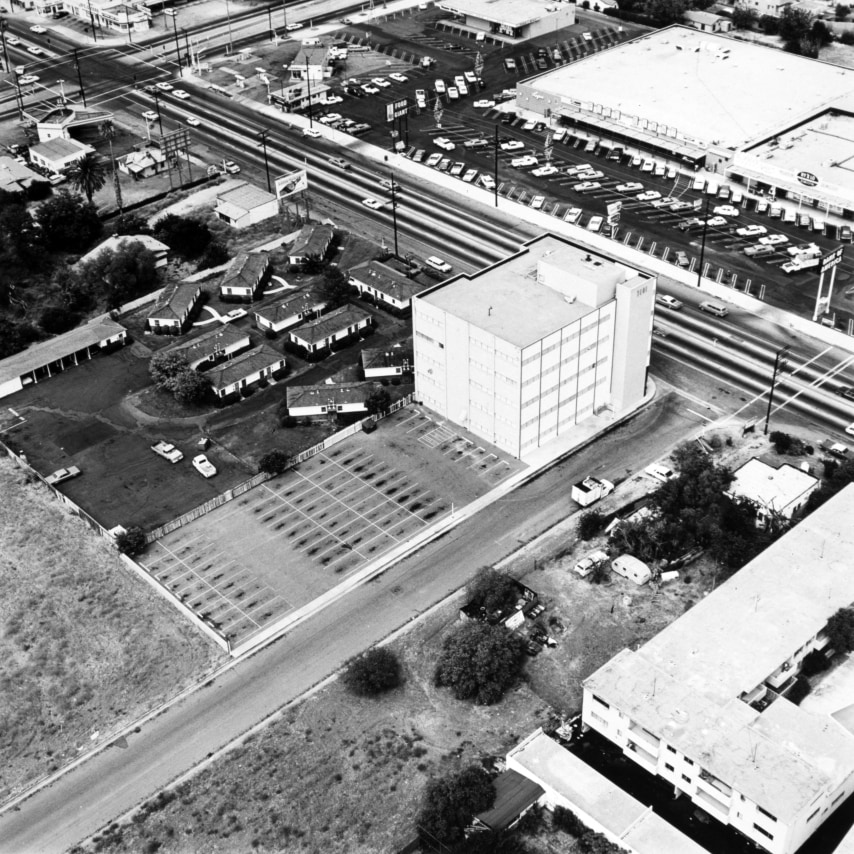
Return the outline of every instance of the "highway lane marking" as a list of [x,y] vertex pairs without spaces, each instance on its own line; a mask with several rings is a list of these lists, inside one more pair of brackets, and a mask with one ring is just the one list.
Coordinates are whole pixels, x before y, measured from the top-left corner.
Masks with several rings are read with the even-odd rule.
[[699,417],[709,422],[716,420],[710,417],[691,409],[686,408],[686,411]]

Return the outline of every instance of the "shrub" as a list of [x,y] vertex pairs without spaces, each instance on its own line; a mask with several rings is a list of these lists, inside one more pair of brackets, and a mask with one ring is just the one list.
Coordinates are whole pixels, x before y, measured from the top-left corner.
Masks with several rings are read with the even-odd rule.
[[804,658],[802,665],[802,671],[805,676],[812,676],[829,669],[830,663],[825,655],[820,650],[811,650]]
[[277,475],[281,474],[287,469],[289,458],[285,452],[279,449],[274,449],[261,457],[259,461],[259,471]]
[[80,320],[80,316],[76,313],[60,306],[50,305],[43,309],[39,318],[39,324],[46,333],[56,335],[66,332],[75,327]]
[[425,790],[422,806],[417,821],[419,836],[433,847],[436,842],[445,843],[456,842],[464,837],[465,829],[475,815],[492,807],[495,799],[495,789],[487,773],[481,767],[471,766],[461,772],[429,781]]
[[116,545],[120,552],[128,556],[132,557],[142,553],[146,547],[146,541],[145,534],[142,529],[136,526],[132,526],[116,537]]
[[512,577],[491,567],[484,567],[479,570],[468,586],[467,592],[469,601],[477,607],[483,608],[489,614],[503,611],[515,603],[519,596],[519,587]]
[[399,686],[401,682],[401,670],[399,662],[395,654],[389,649],[378,646],[349,661],[342,678],[345,685],[352,693],[362,696],[374,696]]
[[586,829],[585,826],[570,809],[560,806],[556,806],[553,811],[553,822],[556,827],[574,836],[578,836]]
[[854,647],[854,608],[840,608],[829,620],[825,631],[834,649],[841,653],[850,652]]
[[603,518],[601,512],[595,510],[588,510],[580,515],[578,525],[578,536],[583,541],[587,541],[591,539],[601,531],[603,523]]
[[786,454],[790,451],[793,439],[789,434],[779,431],[772,431],[769,437],[775,448],[776,453],[781,454]]

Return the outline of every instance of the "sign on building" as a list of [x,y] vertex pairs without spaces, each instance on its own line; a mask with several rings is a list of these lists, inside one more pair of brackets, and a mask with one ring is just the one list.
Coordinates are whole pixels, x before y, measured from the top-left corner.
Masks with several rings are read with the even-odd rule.
[[390,103],[386,105],[387,118],[387,122],[391,122],[398,118],[407,115],[408,111],[408,99],[404,98]]
[[807,171],[802,171],[797,174],[797,180],[802,184],[809,187],[814,187],[820,182],[817,176]]
[[276,195],[278,199],[286,198],[299,192],[307,190],[308,186],[307,173],[305,168],[276,178],[274,183]]

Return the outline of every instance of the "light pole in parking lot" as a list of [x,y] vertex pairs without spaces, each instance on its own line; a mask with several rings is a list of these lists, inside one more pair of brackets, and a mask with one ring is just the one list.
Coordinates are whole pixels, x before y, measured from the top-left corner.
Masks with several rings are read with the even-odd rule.
[[707,194],[706,201],[701,242],[701,250],[698,270],[697,287],[700,289],[703,272],[705,248],[708,228],[709,209],[711,194]]

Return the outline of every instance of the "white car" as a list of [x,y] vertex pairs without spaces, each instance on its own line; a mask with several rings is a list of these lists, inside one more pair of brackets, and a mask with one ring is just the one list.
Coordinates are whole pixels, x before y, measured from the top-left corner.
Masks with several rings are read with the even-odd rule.
[[345,170],[350,170],[351,168],[350,163],[343,158],[333,157],[334,158],[329,158],[328,162],[329,164]]
[[545,202],[545,197],[541,195],[533,196],[529,206],[535,210],[541,210]]
[[217,474],[217,470],[204,454],[200,454],[193,458],[192,464],[195,469],[206,478],[211,478]]
[[478,180],[482,187],[490,191],[495,189],[495,182],[493,177],[488,174],[484,173],[480,175]]
[[298,30],[304,27],[304,24],[300,22],[295,22],[286,25],[286,31],[290,32]]
[[845,430],[846,434],[850,435],[854,435],[854,423],[851,423]]
[[680,310],[684,304],[681,301],[669,295],[663,294],[657,294],[655,298],[655,303],[671,310]]
[[627,182],[629,183],[618,184],[615,188],[616,191],[624,193],[628,193],[640,191],[643,191],[643,184],[639,182]]
[[443,159],[441,153],[432,153],[425,161],[425,165],[429,167],[436,167],[441,161]]
[[316,129],[312,128],[304,128],[302,132],[302,137],[319,138],[322,136],[320,131]]
[[173,92],[173,96],[182,100],[189,99],[191,97],[189,93],[184,90],[180,89],[175,89]]
[[754,224],[747,226],[736,229],[736,234],[741,237],[751,237],[763,235],[767,234],[767,228],[760,225]]
[[39,76],[35,75],[26,75],[21,77],[20,77],[18,81],[20,85],[27,85],[34,84],[40,80]]
[[383,78],[379,77],[374,77],[376,78],[371,78],[371,83],[381,88],[388,88],[392,85],[388,81]]
[[389,78],[399,83],[403,83],[407,82],[408,78],[404,75],[400,73],[394,72],[388,75]]
[[605,177],[603,172],[596,170],[588,170],[577,173],[577,177],[581,178],[583,180],[595,180],[600,179]]
[[40,47],[36,46],[27,47],[27,51],[32,54],[38,56],[42,55],[44,52]]
[[678,476],[673,470],[666,466],[661,464],[656,463],[647,466],[644,472],[652,478],[662,482],[666,482]]
[[148,110],[142,113],[142,117],[147,121],[156,121],[158,118],[158,114],[154,111]]
[[580,164],[568,167],[566,170],[567,175],[576,176],[583,173],[594,171],[593,168],[590,164]]
[[499,144],[502,151],[513,151],[520,150],[525,148],[525,144],[519,140],[508,140]]
[[443,273],[448,273],[452,271],[452,266],[442,259],[436,256],[431,256],[426,259],[425,263],[432,268]]
[[6,37],[6,42],[11,45],[15,46],[19,46],[21,43],[19,39],[11,35]]
[[583,210],[580,208],[576,208],[572,207],[566,212],[563,220],[571,224],[576,224],[580,219],[583,214]]
[[33,33],[42,34],[47,32],[46,28],[40,25],[35,25],[30,27],[30,29]]
[[592,232],[597,232],[601,229],[604,219],[602,216],[593,216],[589,221],[586,227],[586,229]]
[[198,127],[201,123],[197,118],[189,116],[185,116],[185,120],[187,124],[193,127]]
[[556,167],[550,164],[548,164],[533,170],[531,174],[538,177],[544,177],[558,173],[559,171]]
[[659,192],[650,190],[651,191],[645,191],[637,195],[636,199],[640,201],[653,201],[661,198],[661,194]]
[[586,181],[573,185],[572,189],[577,192],[585,192],[590,191],[601,188],[601,184],[598,182],[590,181]]
[[714,216],[707,221],[707,225],[711,227],[722,227],[727,225],[728,221],[724,217],[720,216]]
[[343,98],[339,96],[335,95],[327,95],[323,102],[326,105],[333,105],[343,103]]
[[227,312],[222,318],[225,323],[237,320],[247,316],[248,312],[244,309],[234,309]]
[[150,447],[155,453],[174,464],[183,459],[183,453],[172,444],[165,441],[160,441]]
[[373,210],[379,210],[385,207],[386,203],[369,197],[362,200],[361,204]]
[[478,174],[478,170],[474,169],[469,169],[463,174],[462,180],[467,183],[471,183],[476,178]]
[[455,144],[448,139],[443,137],[439,137],[434,139],[434,144],[444,150],[449,151],[455,149]]
[[169,92],[173,90],[172,85],[167,82],[159,82],[155,84],[157,88],[162,91]]
[[713,214],[729,217],[737,217],[740,213],[739,209],[731,205],[722,205],[714,207]]
[[653,172],[655,164],[651,161],[648,160],[643,162],[641,169],[642,172],[651,173]]
[[362,86],[362,90],[367,94],[378,94],[380,90],[378,87],[368,84]]
[[240,173],[241,169],[239,165],[232,161],[226,160],[223,165],[226,173],[231,174],[236,174]]
[[487,109],[491,108],[495,106],[495,101],[487,99],[481,99],[473,102],[473,107],[477,109]]
[[783,244],[789,242],[789,238],[781,234],[772,234],[760,238],[758,242],[763,245],[773,246]]
[[583,578],[590,574],[595,568],[609,559],[607,554],[601,550],[596,550],[576,564],[573,571]]
[[520,168],[531,166],[536,166],[538,163],[537,157],[533,155],[523,155],[523,156],[512,158],[510,162],[511,167]]

